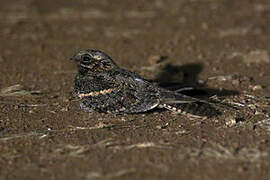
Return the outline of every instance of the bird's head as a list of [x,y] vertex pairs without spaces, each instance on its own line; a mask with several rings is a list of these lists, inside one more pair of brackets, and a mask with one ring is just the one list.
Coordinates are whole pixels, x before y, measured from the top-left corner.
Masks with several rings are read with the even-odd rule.
[[80,72],[81,71],[82,71],[90,73],[104,72],[114,68],[117,67],[117,66],[109,56],[103,52],[98,50],[91,50],[90,49],[86,50],[80,51],[73,56],[72,55],[71,60],[74,60],[78,66]]

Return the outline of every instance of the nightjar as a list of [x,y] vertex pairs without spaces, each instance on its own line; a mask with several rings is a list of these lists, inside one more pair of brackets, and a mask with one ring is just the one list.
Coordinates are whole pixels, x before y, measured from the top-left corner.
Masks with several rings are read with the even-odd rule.
[[80,98],[80,105],[82,109],[88,112],[117,113],[139,113],[148,111],[157,108],[165,108],[174,112],[188,115],[192,117],[209,117],[217,114],[218,112],[211,103],[191,97],[187,96],[175,91],[170,91],[154,85],[141,77],[135,73],[119,67],[108,55],[101,51],[97,50],[89,50],[81,51],[74,55],[71,59],[76,62],[78,69],[78,73],[75,78],[75,94]]

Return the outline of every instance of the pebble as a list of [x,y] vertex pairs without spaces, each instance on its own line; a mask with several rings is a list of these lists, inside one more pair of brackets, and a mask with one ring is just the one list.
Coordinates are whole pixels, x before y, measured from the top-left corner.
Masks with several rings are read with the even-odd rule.
[[261,85],[256,85],[252,87],[253,92],[254,91],[261,90],[263,89]]
[[236,125],[237,121],[235,117],[231,116],[230,116],[226,118],[225,119],[225,123],[227,127],[232,127]]
[[235,85],[239,85],[240,83],[241,82],[237,79],[236,79],[232,81],[232,84]]

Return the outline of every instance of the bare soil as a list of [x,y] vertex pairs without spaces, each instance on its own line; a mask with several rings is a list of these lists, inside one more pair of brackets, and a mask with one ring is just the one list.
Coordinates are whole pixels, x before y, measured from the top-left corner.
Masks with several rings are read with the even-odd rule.
[[[269,56],[270,44],[270,5],[268,0],[166,0],[140,1],[100,0],[86,1],[48,0],[44,1],[24,0],[0,1],[0,179],[40,179],[184,179],[270,179],[270,80],[270,60]],[[78,101],[73,98],[73,80],[76,73],[76,67],[69,59],[76,51],[89,48],[102,50],[109,54],[121,66],[135,71],[161,85],[171,86],[175,88],[191,86],[201,90],[198,95],[193,91],[186,92],[224,102],[234,107],[222,108],[222,115],[207,119],[194,119],[167,111],[153,111],[148,113],[129,115],[89,114],[80,110]]]

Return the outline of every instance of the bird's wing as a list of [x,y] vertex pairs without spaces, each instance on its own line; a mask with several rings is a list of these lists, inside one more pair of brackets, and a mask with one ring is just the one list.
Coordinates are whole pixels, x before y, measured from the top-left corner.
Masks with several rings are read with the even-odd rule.
[[182,94],[175,91],[165,90],[167,89],[157,87],[152,84],[146,80],[142,78],[137,74],[123,69],[119,69],[118,71],[114,71],[114,75],[110,77],[115,78],[115,79],[119,85],[122,84],[127,84],[127,85],[136,87],[140,89],[144,89],[146,91],[141,91],[147,93],[153,89],[159,92],[161,101],[162,102],[160,103],[165,102],[169,104],[174,103],[172,104],[181,103],[188,103],[199,102],[203,102],[203,100],[201,100]]
[[159,105],[159,93],[157,88],[150,83],[129,71],[120,69],[118,70],[114,70],[110,72],[102,73],[95,75],[95,77],[85,77],[84,76],[85,80],[80,79],[80,82],[84,81],[84,85],[78,86],[82,89],[78,92],[84,92],[79,94],[79,97],[84,98],[91,98],[91,102],[98,104],[102,104],[104,106],[99,110],[105,109],[109,109],[106,111],[116,111],[130,113],[142,112],[147,111],[154,108]]
[[160,102],[159,93],[158,88],[154,86],[150,83],[135,73],[122,69],[117,69],[119,70],[115,70],[111,73],[110,73],[105,74],[107,75],[106,79],[110,81],[115,81],[115,85],[119,88],[118,94],[122,96],[124,104],[125,104],[126,110],[125,112],[144,112],[152,109],[158,106]]
[[160,88],[161,104],[180,104],[189,103],[200,102],[201,100],[195,98],[179,93],[161,88]]

